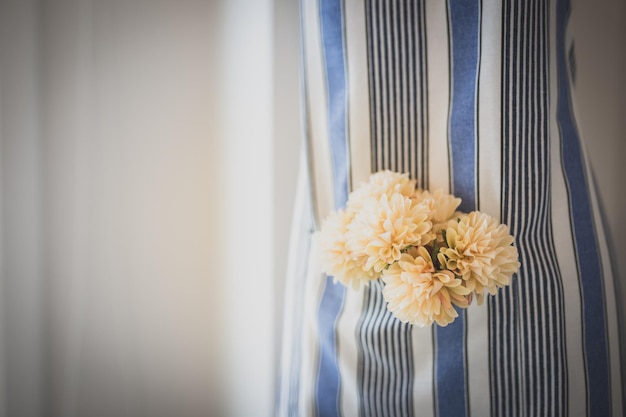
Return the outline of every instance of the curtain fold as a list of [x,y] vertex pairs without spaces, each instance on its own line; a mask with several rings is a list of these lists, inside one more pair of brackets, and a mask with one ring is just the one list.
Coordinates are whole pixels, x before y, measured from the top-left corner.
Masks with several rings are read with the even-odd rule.
[[0,268],[0,417],[273,415],[275,330],[273,203],[272,139],[273,3],[269,1],[127,0],[1,0],[0,5]]

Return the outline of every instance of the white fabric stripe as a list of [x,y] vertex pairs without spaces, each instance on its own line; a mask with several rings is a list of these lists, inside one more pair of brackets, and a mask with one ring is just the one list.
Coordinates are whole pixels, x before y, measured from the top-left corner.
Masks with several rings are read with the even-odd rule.
[[[571,220],[568,205],[568,193],[562,168],[561,153],[561,141],[557,115],[557,100],[558,92],[556,55],[552,53],[550,57],[549,69],[550,91],[550,119],[552,198],[552,226],[554,233],[554,241],[559,267],[561,271],[563,284],[566,334],[568,382],[569,387],[568,404],[569,417],[587,416],[587,400],[586,395],[580,395],[586,392],[586,381],[585,364],[583,354],[583,339],[582,328],[584,324],[582,315],[581,296],[578,278],[577,262],[573,244],[574,238],[571,232]],[[549,25],[550,51],[556,51],[556,2],[552,2],[550,12],[551,19]]]
[[539,46],[533,49],[533,55],[528,59],[536,63],[531,74],[532,81],[526,81],[526,88],[533,92],[530,96],[527,104],[528,116],[534,118],[536,130],[525,132],[531,137],[536,136],[542,138],[537,144],[541,151],[535,155],[535,160],[531,172],[537,173],[536,179],[531,185],[533,192],[533,212],[528,214],[536,220],[529,222],[528,233],[531,239],[530,252],[539,269],[539,277],[548,277],[550,280],[540,280],[539,292],[535,291],[535,296],[539,305],[539,318],[544,324],[541,328],[540,360],[551,365],[545,375],[541,377],[541,369],[539,376],[544,388],[535,390],[537,410],[548,410],[551,415],[566,415],[563,390],[567,377],[563,354],[565,347],[562,337],[564,331],[562,282],[556,259],[553,254],[553,242],[552,235],[545,227],[549,219],[548,207],[549,177],[547,162],[549,158],[548,132],[543,130],[549,110],[547,101],[543,101],[540,88],[548,81],[543,78],[544,53],[543,46],[547,39],[544,27],[548,20],[547,9],[543,10],[538,1],[533,4],[531,17],[535,23],[532,30]]
[[[518,2],[522,10],[517,12],[517,31],[511,27],[511,32],[516,39],[517,47],[513,57],[517,70],[517,77],[512,80],[516,85],[508,87],[513,98],[513,92],[517,92],[517,102],[508,110],[515,114],[516,122],[515,127],[511,127],[511,135],[517,137],[517,159],[513,163],[517,170],[516,177],[510,177],[508,181],[515,181],[517,185],[513,200],[508,202],[515,210],[524,209],[517,202],[518,198],[523,195],[522,181],[525,177],[521,174],[530,162],[528,155],[523,155],[524,143],[522,129],[526,126],[522,117],[528,110],[524,101],[526,88],[524,86],[525,69],[522,65],[525,59],[519,56],[529,48],[524,44],[526,28],[522,26],[522,19],[526,19],[527,26],[529,17],[524,9],[528,2]],[[517,311],[523,323],[526,323],[526,331],[522,331],[522,339],[533,339],[533,345],[529,351],[524,350],[524,342],[520,343],[521,349],[522,366],[520,370],[520,375],[529,378],[529,390],[522,383],[517,389],[518,398],[520,393],[524,393],[529,405],[528,414],[532,416],[538,416],[535,409],[539,404],[535,396],[542,388],[542,381],[537,373],[533,363],[545,351],[539,344],[538,331],[545,331],[545,326],[540,327],[535,323],[531,322],[529,314],[523,315],[521,308]],[[545,317],[544,311],[539,312],[537,308],[544,308],[536,301],[539,290],[543,293],[543,283],[536,279],[535,268],[535,256],[520,248],[520,262],[527,271],[519,277],[528,284],[520,283],[518,287],[520,296],[526,300],[526,312],[532,311],[536,321],[538,317]],[[520,222],[527,225],[534,219],[526,219],[524,214],[517,211],[514,220],[511,225],[515,234],[524,229],[517,226]],[[532,204],[533,195],[531,191],[524,197],[528,198],[524,202],[527,206]],[[534,348],[536,356],[530,356]],[[533,248],[530,244],[527,248]],[[538,288],[533,284],[538,284]],[[526,294],[522,294],[525,289]],[[542,294],[541,299],[545,299]],[[523,162],[519,162],[523,158]]]
[[319,249],[318,234],[312,234],[305,290],[306,297],[304,299],[304,313],[302,345],[302,356],[300,389],[299,416],[309,416],[314,415],[315,407],[315,387],[319,354],[318,350],[319,342],[317,315],[317,311],[321,298],[326,278],[320,269]]
[[381,90],[380,85],[380,78],[373,75],[378,72],[378,66],[380,61],[379,56],[379,46],[375,37],[378,32],[378,24],[377,19],[372,18],[371,13],[367,12],[366,22],[367,30],[371,30],[371,43],[368,50],[371,54],[368,74],[371,84],[370,89],[373,93],[372,100],[376,99],[377,103],[373,101],[369,104],[375,109],[371,114],[371,122],[373,125],[373,130],[371,134],[373,138],[371,148],[375,157],[372,158],[372,166],[382,166],[382,149],[380,145],[382,136],[381,123],[381,117],[380,100],[379,95]]
[[422,93],[423,76],[427,78],[427,68],[422,67],[421,57],[424,52],[420,40],[420,36],[415,29],[416,25],[421,24],[422,32],[426,30],[421,21],[419,24],[419,12],[422,4],[417,2],[407,7],[407,14],[410,20],[414,22],[408,33],[408,39],[410,58],[410,66],[408,76],[410,87],[407,105],[409,111],[407,120],[410,131],[410,136],[412,139],[409,145],[410,159],[410,171],[414,176],[417,181],[418,186],[424,184],[425,179],[423,173],[425,169],[423,162],[427,162],[421,153],[420,145],[426,137],[426,132],[423,131],[419,122],[419,118],[414,115],[422,115],[424,111],[420,98]]
[[501,159],[501,118],[493,116],[500,114],[501,98],[501,22],[502,4],[500,0],[483,0],[482,18],[481,57],[478,98],[479,117],[478,136],[480,146],[478,156],[480,163],[478,172],[479,196],[480,205],[479,210],[500,219]]
[[448,143],[447,139],[448,129],[448,116],[447,111],[441,111],[448,108],[450,79],[448,71],[441,70],[449,67],[448,34],[446,8],[446,2],[439,0],[426,0],[426,30],[428,82],[428,108],[433,110],[428,112],[429,160],[437,162],[429,164],[428,169],[429,182],[428,186],[431,190],[442,189],[448,191],[450,186],[448,176],[443,174],[449,172]]
[[[290,240],[289,259],[287,273],[283,327],[283,341],[281,353],[281,383],[279,395],[278,412],[279,416],[289,416],[291,404],[294,400],[292,391],[299,381],[300,331],[302,327],[302,310],[298,304],[304,297],[304,289],[305,277],[302,273],[302,264],[306,262],[309,252],[309,244],[312,222],[309,206],[308,176],[303,168],[299,172]],[[303,160],[304,154],[301,160],[301,167],[306,167]]]
[[[507,334],[503,324],[512,322],[512,315],[504,306],[515,307],[513,299],[515,283],[511,287],[503,290],[501,296],[505,296],[500,300],[496,299],[489,301],[493,309],[494,331],[491,336],[494,341],[491,348],[495,350],[495,360],[492,365],[492,378],[496,379],[490,386],[496,391],[492,393],[492,402],[496,404],[495,415],[500,416],[506,415],[504,398],[510,397],[509,381],[514,381],[519,379],[519,375],[509,375],[509,368],[505,367],[500,373],[495,365],[502,362],[509,361],[508,355],[512,351],[506,347],[506,340],[515,340],[513,334]],[[513,186],[507,188],[507,194],[500,193],[499,197],[510,201],[513,191]],[[502,171],[502,176],[510,178],[512,175],[512,163],[505,168],[507,172]],[[501,220],[507,218],[511,218],[511,206],[509,205],[506,213],[500,212]],[[502,82],[504,85],[507,76],[511,77],[512,69],[511,65],[506,67],[507,74],[502,74],[503,78]],[[509,147],[508,154],[501,153],[501,162],[505,159],[512,161],[511,149]],[[506,122],[511,123],[512,114],[502,115],[508,118]],[[501,47],[502,54],[507,52],[504,46]],[[503,108],[510,105],[510,103],[503,103]],[[501,59],[510,59],[509,55]],[[506,85],[505,88],[510,88],[510,85]],[[503,32],[502,37],[507,36]],[[501,377],[505,377],[503,382]],[[506,22],[510,25],[512,22]],[[508,38],[506,41],[511,42]]]
[[[566,206],[556,203],[567,200],[567,190],[563,176],[561,161],[560,140],[555,118],[551,125],[552,147],[551,151],[552,165],[552,227],[554,231],[554,243],[563,281],[563,297],[566,301],[565,306],[565,339],[567,347],[567,365],[569,377],[569,391],[573,393],[586,392],[586,381],[585,364],[582,349],[583,338],[582,329],[583,324],[579,283],[571,229],[569,211],[558,209]],[[582,395],[569,395],[568,405],[570,416],[586,416],[587,406],[586,397]],[[556,108],[556,102],[552,99],[550,108]],[[556,84],[552,83],[553,94],[556,94]]]
[[616,292],[615,294],[614,277],[610,257],[610,252],[607,243],[607,238],[604,231],[601,209],[598,204],[599,198],[594,182],[592,180],[592,172],[587,155],[585,154],[585,162],[590,193],[597,234],[598,246],[600,252],[603,272],[606,313],[606,320],[609,354],[609,370],[611,378],[611,399],[613,416],[623,416],[621,369],[621,361],[619,347],[619,325],[617,319]]
[[358,375],[359,359],[359,351],[356,333],[363,308],[364,288],[357,291],[348,288],[346,295],[343,309],[337,324],[337,334],[342,335],[341,340],[338,346],[338,358],[339,370],[341,377],[341,388],[340,409],[343,415],[348,416],[357,415],[359,408],[359,395],[358,378],[354,377]]
[[[474,107],[474,144],[475,165],[474,170],[475,180],[474,189],[475,211],[480,207],[480,167],[481,163],[480,156],[480,139],[479,135],[480,123],[480,102],[481,78],[482,66],[487,64],[482,55],[484,48],[483,42],[484,38],[483,33],[483,26],[484,18],[483,14],[484,8],[482,0],[478,0],[478,23],[477,27],[479,31],[478,44],[478,53],[476,59],[476,72],[474,82],[475,82]],[[482,161],[483,166],[486,161]]]
[[370,102],[368,73],[366,24],[365,17],[364,2],[356,0],[347,0],[344,5],[345,9],[345,40],[347,52],[347,66],[348,70],[347,79],[349,97],[348,102],[348,126],[351,160],[352,187],[354,188],[362,182],[367,181],[372,170],[371,161]]
[[[537,395],[543,397],[540,402],[545,407],[550,407],[550,415],[557,415],[557,409],[562,416],[566,410],[561,410],[562,387],[565,382],[566,375],[562,366],[560,353],[565,346],[559,343],[561,339],[562,323],[559,319],[562,312],[561,300],[562,294],[557,286],[552,293],[552,286],[548,285],[540,291],[540,299],[554,300],[555,308],[546,308],[546,303],[540,301],[542,317],[546,317],[546,324],[542,330],[542,354],[549,352],[548,363],[553,364],[552,370],[544,380],[548,387]],[[533,14],[535,25],[533,31],[540,47],[534,48],[534,55],[530,58],[532,62],[536,62],[532,75],[536,82],[542,82],[543,46],[545,33],[543,31],[544,19],[547,19],[546,12],[539,7],[539,2],[535,2]],[[548,276],[556,277],[555,282],[561,278],[554,269],[549,255],[541,256],[551,242],[548,235],[537,229],[538,222],[534,222],[534,235],[537,239],[537,245],[531,245],[542,271]],[[537,91],[531,98],[535,100],[533,112],[537,127],[541,130],[543,119],[539,119],[538,115],[542,116],[550,110],[545,108],[536,83],[533,87],[527,86],[533,90]],[[547,184],[540,184],[536,182],[537,199],[536,206],[540,211],[536,219],[546,219],[547,213],[543,210],[545,201],[544,191],[548,191]],[[533,172],[541,172],[548,181],[547,168],[541,160],[537,157]],[[542,131],[527,132],[531,135],[540,135],[544,138]],[[543,159],[544,152],[550,151],[547,145],[540,155]],[[556,310],[557,317],[552,317]],[[555,327],[551,324],[556,319]]]
[[[561,353],[564,346],[560,331],[546,333],[544,330],[544,345],[558,347],[555,349],[549,348],[550,356],[549,362],[558,364],[549,391],[544,389],[543,404],[550,406],[550,414],[556,415],[557,411],[556,406],[560,401],[566,408],[566,404],[562,401],[566,374],[561,362],[564,358]],[[545,92],[545,83],[542,71],[546,64],[544,55],[543,46],[548,40],[544,20],[549,20],[548,16],[543,19],[536,19],[535,33],[540,42],[541,47],[535,49],[535,53],[531,60],[537,62],[534,75],[540,84],[534,88]],[[544,115],[549,114],[549,108],[544,108],[544,103],[540,94],[535,94],[536,104],[533,115],[537,121],[537,126],[540,130],[547,121]],[[548,275],[558,277],[559,273],[549,261],[551,256],[541,256],[548,246],[540,245],[538,249],[537,256],[544,260],[544,270]],[[541,193],[541,199],[537,204],[541,211],[538,217],[545,218],[550,214],[545,212],[549,189]],[[544,229],[535,232],[539,240],[547,244],[551,241],[550,236]],[[546,16],[547,10],[537,2],[534,7],[538,10],[539,16]],[[557,294],[549,294],[547,299],[561,300],[562,293],[557,291]],[[552,318],[553,309],[549,309],[548,323],[552,323]],[[556,330],[563,326],[563,322],[559,319]],[[529,134],[538,134],[543,136],[543,131],[536,131]],[[535,170],[539,168],[541,161],[537,160]],[[547,171],[548,167],[543,165],[543,171]],[[550,150],[550,146],[546,146],[546,153]],[[549,181],[549,172],[546,172],[546,177]],[[549,141],[549,135],[544,138]],[[557,310],[562,313],[562,307]],[[554,358],[556,352],[559,358]],[[559,412],[565,414],[565,409]]]
[[[501,361],[511,363],[514,346],[508,346],[506,342],[516,340],[516,334],[520,333],[514,324],[516,317],[514,313],[517,308],[514,296],[515,284],[501,292],[506,296],[506,300],[492,300],[497,312],[494,316],[497,322],[494,346],[498,354],[496,364]],[[515,366],[505,367],[501,371],[502,375],[498,372],[498,368],[494,366],[493,373],[494,378],[500,377],[493,386],[499,387],[496,404],[498,405],[497,416],[505,416],[511,414],[513,410],[509,410],[505,399],[512,397],[515,384],[522,380],[523,376]],[[502,198],[512,201],[516,183],[508,187],[508,195],[501,195]],[[501,213],[501,219],[508,219],[512,218],[513,205],[508,204],[506,213]],[[510,90],[513,68],[510,64],[507,68],[508,84],[504,87]],[[507,172],[502,174],[507,178],[513,178],[514,163],[509,163]],[[516,161],[512,154],[512,147],[509,147],[507,154],[500,157],[509,161]],[[518,343],[517,350],[517,356],[523,361],[522,346]],[[518,412],[523,415],[525,405],[525,401],[520,401],[521,408]],[[513,121],[513,114],[509,112],[507,122],[511,125]],[[512,26],[514,17],[511,12],[507,25]],[[512,43],[512,33],[507,41]],[[506,106],[511,108],[511,102],[507,102]],[[510,324],[507,334],[506,324]],[[502,53],[507,53],[506,49],[502,49]],[[501,315],[498,307],[502,308]],[[505,59],[511,59],[510,55]],[[500,331],[500,326],[504,327]]]
[[[367,181],[372,171],[371,160],[370,105],[367,53],[367,37],[364,5],[363,1],[349,0],[344,3],[345,11],[345,40],[347,57],[348,119],[348,126],[351,160],[351,168],[352,190],[361,183]],[[359,408],[359,394],[357,374],[359,357],[356,333],[363,306],[363,289],[356,291],[347,289],[345,303],[337,324],[337,333],[343,336],[338,346],[338,362],[341,381],[340,410],[344,416],[357,415]]]
[[400,104],[397,85],[398,79],[397,44],[397,27],[395,20],[397,14],[395,5],[388,3],[387,6],[386,18],[387,26],[385,34],[388,46],[387,51],[387,59],[386,61],[389,66],[389,73],[386,79],[388,83],[389,105],[389,121],[388,126],[390,134],[389,145],[390,145],[389,160],[389,164],[385,167],[397,172],[401,172],[400,158],[401,156],[398,147],[398,141],[401,140],[397,127],[397,119],[398,117],[397,110]]
[[[423,137],[417,130],[417,125],[411,121],[411,115],[417,114],[416,94],[409,94],[407,98],[406,107],[407,114],[404,115],[408,137],[411,138]],[[409,53],[405,74],[407,75],[405,83],[409,92],[417,91],[414,80],[417,74],[416,63],[417,57]],[[416,151],[417,141],[410,139],[407,147],[407,151],[409,158],[409,172],[413,172],[417,173],[417,166],[418,162]],[[415,29],[409,24],[407,30],[407,47],[409,52],[416,50],[417,37],[415,41],[409,33]],[[411,23],[411,7],[416,10],[418,5],[412,5],[404,10]],[[415,178],[417,181],[422,179]]]
[[[524,378],[528,378],[528,390],[526,385],[519,384],[519,379],[515,380],[518,385],[514,387],[514,391],[508,399],[512,408],[515,398],[520,398],[524,407],[530,407],[525,411],[531,415],[537,415],[534,407],[537,403],[534,394],[538,391],[540,383],[536,374],[537,368],[533,366],[535,358],[531,352],[539,352],[538,339],[534,333],[537,324],[531,321],[529,315],[532,310],[537,317],[536,299],[534,295],[537,291],[535,287],[531,288],[531,283],[539,283],[538,280],[533,281],[534,271],[534,257],[529,257],[528,252],[520,249],[520,263],[525,266],[527,273],[519,275],[518,279],[529,281],[527,285],[519,285],[525,289],[524,298],[526,302],[522,309],[518,309],[517,323],[521,322],[527,325],[518,339],[522,347],[525,340],[531,340],[527,349],[521,347],[517,371]],[[513,27],[511,32],[517,45],[512,47],[512,52],[516,67],[517,77],[512,80],[516,84],[510,88],[512,100],[518,99],[508,110],[514,114],[515,126],[510,127],[513,136],[521,137],[522,112],[527,111],[522,102],[526,90],[523,86],[522,64],[525,60],[518,55],[522,53],[527,49],[523,46],[523,28],[525,11],[517,12],[512,12],[513,17],[517,20],[517,33]],[[519,221],[520,228],[527,224],[531,218],[527,210],[530,206],[529,202],[521,206],[517,204],[517,197],[521,195],[523,177],[520,173],[522,166],[520,153],[523,147],[511,142],[511,147],[517,150],[517,156],[513,164],[515,172],[515,183],[513,200],[508,201],[515,211],[521,208],[522,212],[515,212],[515,219],[525,219],[525,221]],[[514,229],[513,233],[519,239],[519,230]],[[527,4],[523,2],[517,2],[520,8]],[[526,197],[532,199],[532,193]],[[513,92],[517,92],[517,97],[514,96]],[[522,311],[528,312],[525,316]],[[516,225],[510,224],[512,228]]]
[[400,42],[401,34],[399,33],[400,27],[398,23],[398,10],[400,5],[396,4],[392,9],[391,17],[392,21],[391,31],[390,35],[393,43],[393,68],[394,66],[392,94],[394,98],[394,110],[395,116],[392,124],[394,127],[394,133],[393,135],[395,143],[394,150],[396,165],[396,172],[406,172],[403,163],[404,158],[403,149],[404,138],[402,134],[401,124],[402,118],[402,110],[403,104],[402,100],[401,77],[401,62]]
[[391,3],[387,3],[387,10],[385,16],[386,25],[386,30],[384,34],[387,44],[386,50],[387,54],[386,65],[388,65],[388,72],[385,78],[387,82],[387,89],[386,93],[389,95],[388,112],[388,124],[386,125],[389,133],[389,143],[388,164],[385,166],[395,172],[401,171],[398,165],[398,159],[399,153],[397,150],[397,132],[396,125],[397,111],[396,113],[397,103],[396,85],[397,79],[396,73],[397,67],[395,60],[396,53],[394,49],[395,44],[394,35],[396,27],[393,18],[395,7]]
[[418,38],[416,35],[416,50],[420,55],[415,59],[420,63],[423,76],[419,78],[419,86],[416,90],[419,94],[419,99],[418,104],[420,117],[413,122],[420,140],[415,145],[420,146],[419,151],[419,157],[422,162],[418,173],[422,186],[428,184],[429,178],[429,174],[428,170],[431,165],[428,155],[429,140],[428,119],[429,108],[428,95],[428,86],[429,72],[426,63],[428,62],[427,51],[427,37],[426,8],[424,2],[419,2],[415,8],[421,20],[420,24],[422,29]]
[[386,15],[380,12],[376,13],[375,17],[378,27],[375,40],[379,45],[380,61],[378,71],[375,76],[380,78],[379,91],[382,114],[381,125],[383,134],[380,139],[383,144],[383,166],[392,170],[395,168],[391,165],[389,154],[391,154],[393,145],[391,131],[392,101],[393,97],[390,96],[388,81],[391,77],[391,69],[389,64],[391,52],[391,40],[387,33],[390,25],[389,18],[389,13],[390,5],[381,0],[377,0],[377,9],[386,8]]
[[[564,368],[559,371],[565,376],[564,382],[558,385],[558,394],[563,404],[564,410],[562,411],[566,416],[570,413],[568,405],[568,393],[567,389],[570,377],[568,373],[566,352],[567,350],[567,344],[565,338],[567,331],[564,306],[561,307],[560,324],[564,333],[558,332],[558,337],[557,344],[560,348],[559,354]],[[542,5],[547,18],[547,24],[541,29],[541,33],[546,49],[546,53],[540,57],[540,67],[549,69],[550,36],[549,29],[551,26],[549,5]],[[542,125],[546,125],[548,143],[550,143],[550,100],[547,98],[546,103],[547,107],[542,114],[547,118],[542,121]],[[546,75],[540,79],[544,84],[540,85],[540,91],[547,91],[550,80],[550,73],[546,70]],[[563,304],[567,304],[567,300],[564,296],[564,291],[563,276],[561,273],[560,299],[563,300]],[[551,249],[553,253],[551,257],[555,262],[554,268],[559,268],[558,260],[554,251],[554,246]],[[551,194],[545,195],[549,200],[549,204],[546,209],[549,209],[553,203]],[[551,158],[550,152],[551,148],[549,145],[546,157],[549,162]],[[553,230],[549,230],[554,243]],[[552,178],[551,172],[547,171],[548,178]],[[548,230],[543,230],[546,235]]]
[[334,208],[334,199],[332,175],[333,171],[332,167],[328,134],[326,83],[320,33],[319,5],[317,0],[302,0],[304,40],[305,77],[306,99],[305,107],[308,118],[308,130],[310,147],[309,152],[309,158],[312,174],[313,192],[315,196],[316,212],[318,221],[325,218]]
[[405,8],[405,3],[401,2],[399,6],[399,13],[402,18],[399,25],[399,30],[402,35],[400,39],[400,50],[406,52],[401,54],[400,60],[401,76],[399,80],[403,86],[400,92],[402,99],[402,111],[398,114],[401,119],[402,133],[402,160],[403,172],[413,172],[412,167],[410,163],[411,157],[409,149],[411,138],[408,131],[409,121],[408,115],[409,99],[408,94],[413,90],[408,89],[408,80],[407,73],[408,63],[411,59],[410,52],[408,48],[409,42],[407,38],[407,28],[404,21],[408,9]]
[[[428,76],[426,87],[428,91],[427,100],[424,104],[428,110],[426,123],[427,131],[422,132],[418,119],[412,123],[420,137],[428,140],[427,155],[422,156],[423,161],[437,161],[426,165],[428,182],[423,185],[431,190],[442,189],[446,191],[450,189],[449,176],[441,174],[449,171],[448,144],[447,138],[448,124],[448,111],[440,111],[448,108],[449,94],[449,73],[441,69],[449,67],[448,34],[446,8],[446,3],[439,0],[426,0],[424,5],[425,13],[424,21],[426,30],[424,44],[426,48],[425,59],[427,67],[425,69]],[[414,327],[412,333],[414,377],[413,393],[414,403],[413,414],[417,416],[435,416],[433,361],[434,357],[433,328],[422,328]],[[418,96],[409,103],[412,114],[414,109],[421,110]],[[418,80],[418,86],[412,89],[421,93],[423,89]],[[416,13],[414,19],[418,20],[417,5],[415,5]],[[416,35],[415,42],[419,45],[419,39]],[[417,54],[425,52],[416,49]],[[420,61],[416,56],[417,65]],[[416,148],[412,153],[417,154]],[[413,146],[418,146],[417,141]]]
[[[491,315],[489,333],[490,339],[494,337],[500,337],[499,325],[502,319],[502,315],[496,314],[498,305],[494,302],[489,301],[487,304]],[[491,378],[498,376],[494,373],[492,364],[497,363],[502,359],[502,353],[498,346],[491,344],[489,351],[490,364],[488,370],[491,375]],[[491,384],[489,389],[492,405],[491,410],[494,415],[501,415],[502,410],[493,408],[494,403],[493,398],[496,398],[504,387],[500,384]],[[501,297],[506,298],[510,296],[510,291],[503,291]],[[498,403],[501,407],[501,403]]]
[[[479,210],[500,219],[501,159],[501,139],[500,118],[493,116],[500,113],[501,97],[501,0],[483,0],[481,24],[481,59],[478,83],[478,162],[478,194]],[[468,328],[467,347],[469,411],[470,416],[490,416],[491,396],[485,395],[484,387],[490,387],[489,358],[489,311],[486,302],[483,306],[473,305],[467,311],[467,324]]]
[[488,344],[489,336],[488,332],[489,326],[487,302],[480,306],[475,303],[468,308],[466,316],[467,330],[466,344],[467,354],[467,385],[469,401],[469,414],[475,416],[483,416],[488,417],[490,414],[490,396],[485,395],[485,387],[489,387],[489,351]]

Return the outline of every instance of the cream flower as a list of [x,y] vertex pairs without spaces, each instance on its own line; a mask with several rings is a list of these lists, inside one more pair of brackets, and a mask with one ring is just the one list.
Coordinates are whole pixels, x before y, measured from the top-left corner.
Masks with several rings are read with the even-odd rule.
[[455,277],[451,271],[436,271],[429,253],[424,247],[420,247],[415,251],[402,254],[400,260],[384,271],[382,278],[385,283],[383,291],[383,297],[388,303],[387,307],[401,322],[408,322],[419,327],[430,325],[435,322],[441,326],[445,326],[453,321],[458,315],[453,305],[463,308],[468,307],[469,303],[468,296],[471,292],[462,285],[462,280]]
[[379,272],[390,264],[400,259],[401,251],[410,246],[426,245],[436,237],[431,231],[432,223],[428,220],[430,213],[428,205],[416,202],[410,198],[395,192],[390,198],[385,193],[377,200],[373,198],[366,200],[361,211],[357,213],[348,227],[348,245],[353,252],[367,255],[368,259],[364,267],[367,271],[373,268],[375,272]]
[[401,320],[422,327],[435,323],[444,327],[458,317],[458,308],[467,308],[475,296],[482,303],[487,292],[495,294],[500,287],[510,284],[512,276],[519,270],[518,253],[508,228],[489,215],[477,212],[467,214],[456,211],[462,200],[439,189],[433,192],[415,188],[416,182],[404,174],[382,171],[371,176],[369,181],[350,194],[345,210],[339,210],[329,215],[318,234],[324,271],[346,286],[357,289],[382,276],[385,285],[383,295],[388,304],[388,310]]
[[401,174],[386,170],[380,171],[370,176],[369,182],[362,184],[350,194],[347,204],[347,210],[354,212],[360,211],[366,201],[371,198],[378,200],[385,193],[389,199],[394,193],[399,193],[406,197],[411,197],[415,190],[416,181],[409,179],[408,174]]
[[354,254],[347,245],[347,234],[348,228],[353,216],[343,210],[339,210],[330,214],[325,220],[319,233],[319,238],[322,254],[321,258],[323,270],[328,274],[345,285],[357,289],[362,285],[368,286],[370,280],[377,279],[379,276],[372,271],[364,271],[363,267],[368,257]]
[[447,247],[441,248],[438,255],[438,260],[442,266],[458,275],[461,275],[465,286],[469,289],[476,292],[479,304],[482,302],[485,288],[491,294],[496,294],[497,288],[510,284],[512,275],[518,270],[519,266],[517,249],[511,244],[515,241],[510,234],[508,228],[489,215],[478,212],[472,212],[457,219],[450,220],[445,230],[445,243]]
[[431,211],[431,219],[434,224],[442,223],[447,221],[452,218],[461,202],[461,199],[447,193],[440,189],[438,189],[431,193],[426,190],[418,189],[414,192],[413,197],[416,201],[421,202],[423,201],[428,203]]

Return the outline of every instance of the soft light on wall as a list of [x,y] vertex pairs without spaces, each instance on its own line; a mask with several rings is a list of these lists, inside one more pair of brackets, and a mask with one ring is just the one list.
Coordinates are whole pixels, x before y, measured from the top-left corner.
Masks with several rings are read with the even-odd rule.
[[0,99],[2,262],[2,316],[0,386],[0,416],[216,416],[273,415],[278,297],[274,280],[273,97],[273,4],[270,0],[178,1],[14,0],[0,3]]

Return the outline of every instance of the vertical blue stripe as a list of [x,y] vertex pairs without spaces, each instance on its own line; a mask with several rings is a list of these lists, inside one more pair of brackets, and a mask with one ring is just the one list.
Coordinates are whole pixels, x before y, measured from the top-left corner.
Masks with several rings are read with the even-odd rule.
[[557,113],[562,139],[561,149],[564,169],[569,191],[570,209],[572,220],[582,293],[584,329],[584,345],[586,368],[588,380],[588,411],[590,416],[610,416],[610,395],[607,341],[606,331],[603,277],[592,214],[584,162],[579,138],[571,107],[565,48],[565,32],[570,10],[570,0],[557,0],[557,56],[558,94]]
[[435,354],[435,373],[436,385],[435,389],[437,414],[438,417],[468,417],[467,404],[467,399],[465,351],[465,310],[456,310],[460,313],[458,318],[446,327],[435,326],[436,349]]
[[[348,149],[346,128],[347,106],[345,53],[344,49],[342,4],[340,0],[320,0],[319,7],[323,55],[327,87],[329,136],[333,174],[335,205],[337,209],[344,207],[347,200],[349,179]],[[337,357],[336,325],[345,297],[345,287],[332,283],[332,277],[327,277],[318,312],[319,334],[319,366],[315,391],[316,411],[319,416],[332,417],[340,415],[339,405],[340,379]]]
[[453,193],[462,199],[460,210],[468,212],[476,209],[476,140],[477,80],[479,57],[479,38],[480,34],[479,7],[479,0],[469,1],[449,1],[449,12],[451,44],[451,75],[452,79],[449,130],[450,146],[453,175]]
[[320,359],[315,391],[316,411],[318,416],[339,416],[339,401],[340,379],[337,358],[336,325],[343,301],[345,291],[343,287],[333,282],[332,277],[327,276],[318,314],[320,349]]
[[347,104],[345,50],[344,51],[342,0],[320,0],[320,11],[321,31],[327,88],[329,135],[332,162],[334,186],[335,208],[339,209],[344,207],[347,200],[349,179],[348,149],[346,124],[347,116]]
[[[471,1],[449,1],[448,5],[451,45],[451,93],[449,131],[453,193],[462,199],[460,210],[471,211],[476,209],[476,129],[477,93],[476,89],[479,58],[480,21],[479,17],[480,7],[478,0]],[[436,341],[435,372],[436,405],[438,417],[468,417],[468,401],[466,381],[465,311],[460,311],[459,317],[451,324],[444,328],[436,327],[435,334]]]

